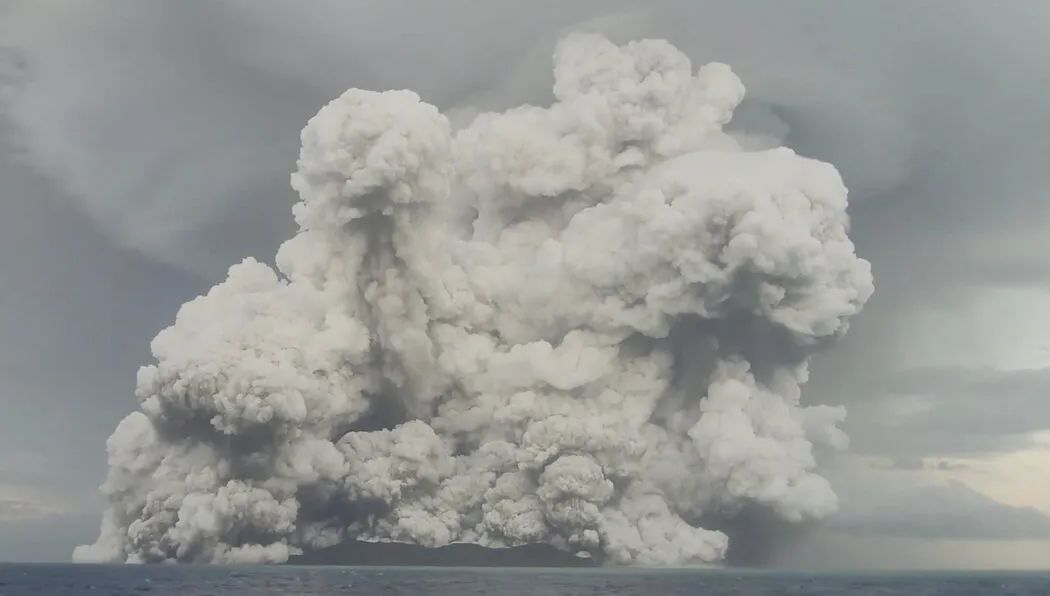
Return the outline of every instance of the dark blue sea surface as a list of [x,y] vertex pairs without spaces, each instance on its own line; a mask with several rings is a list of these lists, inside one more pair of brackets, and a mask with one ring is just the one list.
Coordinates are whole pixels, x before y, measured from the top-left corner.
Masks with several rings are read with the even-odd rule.
[[39,564],[0,564],[0,596],[40,595],[55,596],[72,595],[173,595],[186,596],[235,594],[256,595],[310,595],[333,594],[438,596],[489,595],[501,596],[592,595],[820,595],[911,596],[1050,595],[1050,573],[919,573],[823,574],[716,570],[556,569],[517,568],[293,567],[118,566]]

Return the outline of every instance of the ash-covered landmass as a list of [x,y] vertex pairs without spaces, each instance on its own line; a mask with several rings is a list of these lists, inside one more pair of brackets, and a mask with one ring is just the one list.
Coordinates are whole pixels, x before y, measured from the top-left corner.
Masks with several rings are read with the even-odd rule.
[[724,129],[745,90],[728,66],[712,62],[694,71],[688,58],[663,40],[644,40],[619,47],[596,35],[565,38],[554,54],[554,104],[483,114],[460,130],[411,91],[348,90],[307,122],[293,185],[302,199],[293,208],[299,231],[276,254],[276,270],[251,258],[230,268],[227,280],[180,308],[175,322],[151,343],[155,361],[137,374],[140,410],[125,417],[107,443],[110,470],[102,489],[110,501],[97,543],[76,548],[77,561],[258,563],[286,561],[289,555],[353,540],[399,542],[435,547],[462,541],[492,547],[545,544],[617,565],[714,564],[724,559],[731,536],[702,527],[704,518],[730,519],[745,508],[793,522],[820,518],[836,509],[836,494],[815,468],[816,446],[843,447],[843,408],[800,405],[810,355],[839,337],[873,291],[869,264],[857,257],[847,233],[846,190],[834,167],[781,148],[748,152]]

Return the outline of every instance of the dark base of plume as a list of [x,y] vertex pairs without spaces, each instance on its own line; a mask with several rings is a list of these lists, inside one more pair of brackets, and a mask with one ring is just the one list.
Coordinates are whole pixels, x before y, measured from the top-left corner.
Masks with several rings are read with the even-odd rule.
[[496,566],[551,567],[594,567],[601,563],[593,558],[581,558],[558,550],[548,545],[537,544],[506,548],[488,548],[474,544],[454,544],[438,548],[428,548],[416,545],[396,543],[374,543],[355,541],[348,541],[334,546],[290,557],[288,565],[349,565],[418,566],[459,566],[482,567]]

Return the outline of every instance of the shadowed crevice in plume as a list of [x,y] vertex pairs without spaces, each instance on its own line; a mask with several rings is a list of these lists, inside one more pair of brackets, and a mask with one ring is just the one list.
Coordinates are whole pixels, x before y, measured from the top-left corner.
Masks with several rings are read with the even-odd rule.
[[389,430],[406,421],[407,413],[402,400],[390,397],[386,394],[382,393],[374,396],[365,396],[370,405],[367,413],[347,425],[336,428],[330,439],[334,444],[350,432],[367,432],[381,430]]
[[300,231],[280,247],[273,268],[250,258],[230,268],[227,279],[184,307],[150,345],[156,362],[140,369],[135,387],[141,410],[124,418],[107,443],[110,470],[102,490],[111,502],[96,543],[76,549],[76,561],[262,563],[346,557],[347,561],[497,561],[598,562],[614,565],[702,565],[765,560],[784,523],[806,523],[833,513],[838,500],[814,460],[817,447],[843,448],[842,409],[801,403],[811,354],[839,338],[873,291],[869,264],[856,256],[847,232],[846,190],[835,168],[781,148],[753,152],[723,130],[744,95],[744,85],[725,64],[694,67],[687,57],[663,40],[645,40],[618,46],[597,35],[570,35],[554,49],[554,103],[482,114],[454,134],[446,117],[411,91],[346,91],[307,122],[292,185],[301,198],[292,209]]

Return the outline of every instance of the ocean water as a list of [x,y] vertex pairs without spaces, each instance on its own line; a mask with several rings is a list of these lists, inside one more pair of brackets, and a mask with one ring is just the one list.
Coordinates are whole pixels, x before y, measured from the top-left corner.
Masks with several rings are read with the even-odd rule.
[[593,569],[368,567],[249,567],[60,565],[56,564],[0,564],[0,596],[40,595],[55,596],[74,595],[113,596],[137,595],[318,595],[325,594],[461,596],[468,595],[521,596],[571,595],[637,595],[650,596],[679,595],[746,595],[915,596],[1050,595],[1050,573],[932,573],[822,574],[740,571]]

